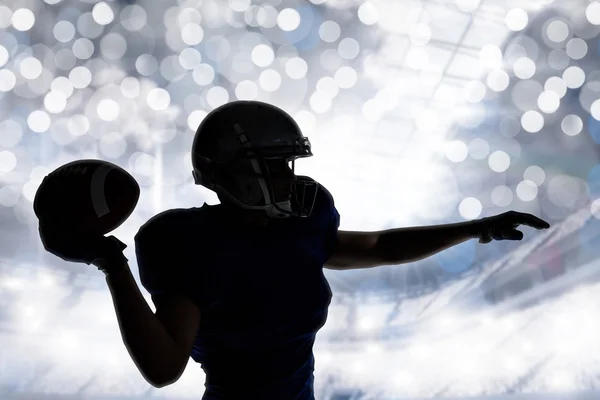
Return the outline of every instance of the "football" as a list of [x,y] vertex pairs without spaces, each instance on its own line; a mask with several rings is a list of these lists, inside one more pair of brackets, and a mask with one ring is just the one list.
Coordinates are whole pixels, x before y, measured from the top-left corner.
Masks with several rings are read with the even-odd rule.
[[33,207],[38,220],[49,226],[74,232],[97,234],[105,235],[118,227],[133,213],[139,199],[140,187],[134,178],[122,168],[109,162],[101,160],[88,159],[70,162],[58,168],[45,177],[38,189],[35,196]]

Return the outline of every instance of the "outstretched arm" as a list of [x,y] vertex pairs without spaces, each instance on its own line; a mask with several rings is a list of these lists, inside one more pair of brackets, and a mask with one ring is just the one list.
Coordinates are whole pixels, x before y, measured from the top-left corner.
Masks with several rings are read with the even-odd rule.
[[382,265],[393,265],[418,261],[429,257],[435,254],[466,241],[470,239],[479,238],[478,221],[467,221],[467,222],[428,226],[392,229],[379,232],[379,238],[373,252],[382,260]]
[[414,262],[428,257],[473,238],[479,239],[479,243],[488,243],[494,240],[519,240],[523,239],[523,233],[515,229],[520,225],[525,225],[539,229],[548,229],[550,224],[532,215],[514,211],[510,211],[499,215],[466,222],[429,226],[400,228],[374,232],[355,232],[339,231],[336,247],[331,258],[326,263],[325,267],[330,269],[343,270],[365,268]]

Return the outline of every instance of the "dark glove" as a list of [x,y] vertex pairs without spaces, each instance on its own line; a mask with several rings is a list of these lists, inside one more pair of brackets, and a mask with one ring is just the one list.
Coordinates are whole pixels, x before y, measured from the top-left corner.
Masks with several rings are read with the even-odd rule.
[[106,237],[101,235],[95,235],[73,232],[49,228],[40,222],[39,229],[39,233],[45,250],[66,261],[73,262],[78,262],[87,264],[102,265],[100,269],[107,273],[106,269],[111,267],[115,268],[122,265],[128,261],[122,252],[127,246],[115,237],[113,236]]
[[499,215],[484,218],[476,221],[476,235],[479,239],[479,243],[488,243],[494,240],[523,240],[523,233],[516,229],[520,225],[526,225],[538,229],[547,229],[551,226],[547,222],[530,214],[522,213],[514,211],[510,211]]

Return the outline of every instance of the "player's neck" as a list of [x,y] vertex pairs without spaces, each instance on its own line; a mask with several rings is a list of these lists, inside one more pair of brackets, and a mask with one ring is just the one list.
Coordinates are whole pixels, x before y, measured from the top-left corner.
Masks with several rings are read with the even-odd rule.
[[246,210],[231,204],[223,203],[224,206],[228,215],[232,216],[235,222],[238,222],[246,226],[259,227],[263,227],[269,225],[270,218],[261,210]]

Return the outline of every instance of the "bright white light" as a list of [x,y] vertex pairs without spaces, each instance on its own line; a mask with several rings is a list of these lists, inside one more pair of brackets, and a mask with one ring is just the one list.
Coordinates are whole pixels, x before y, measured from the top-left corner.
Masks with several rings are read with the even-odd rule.
[[57,341],[56,345],[58,345],[60,352],[67,351],[65,352],[73,351],[79,348],[80,341],[77,335],[73,332],[65,329],[62,333],[57,334]]
[[432,87],[437,85],[441,81],[443,77],[443,69],[436,64],[429,64],[421,69],[420,75],[420,79],[423,84],[428,87]]
[[324,113],[330,110],[331,106],[331,99],[328,95],[324,93],[319,91],[315,91],[311,96],[309,102],[312,110],[316,113]]
[[554,76],[556,77],[549,77],[544,86],[544,90],[549,91],[551,91],[555,93],[561,98],[566,94],[567,88],[565,82],[559,77]]
[[308,65],[306,61],[299,57],[293,57],[288,59],[285,65],[285,71],[288,76],[292,79],[301,79],[305,77],[307,73],[308,69]]
[[292,31],[296,29],[300,25],[301,19],[300,15],[295,9],[291,8],[285,8],[279,12],[277,19],[277,24],[281,30],[286,31]]
[[376,6],[370,1],[365,1],[358,7],[358,17],[361,22],[366,25],[373,25],[378,22],[379,17],[379,13]]
[[58,92],[51,91],[46,94],[44,101],[44,105],[46,109],[51,113],[58,114],[65,110],[67,100],[65,96]]
[[531,133],[535,133],[540,131],[544,125],[544,118],[539,112],[532,110],[525,112],[521,118],[521,124],[524,130]]
[[228,102],[229,100],[229,95],[228,91],[224,88],[220,86],[214,86],[209,89],[206,95],[207,101],[212,108],[215,108],[219,106]]
[[34,13],[30,10],[26,8],[20,8],[15,11],[12,16],[12,24],[15,29],[19,31],[26,31],[30,30],[33,26],[35,22],[35,17]]
[[272,69],[267,69],[262,71],[259,77],[259,84],[263,90],[269,92],[273,92],[277,90],[281,86],[282,80],[281,76],[276,70]]
[[560,99],[559,95],[554,92],[550,91],[544,91],[539,95],[538,100],[538,105],[541,111],[545,113],[553,113],[559,108],[560,104]]
[[515,8],[508,11],[505,17],[505,23],[509,30],[514,31],[521,31],[527,26],[528,22],[528,15],[526,11],[520,8]]
[[100,118],[105,121],[114,121],[118,118],[120,113],[120,109],[119,105],[115,100],[109,99],[102,99],[97,106],[97,112]]
[[181,30],[181,36],[184,43],[190,46],[198,45],[203,39],[204,32],[201,26],[195,23],[186,23]]
[[440,123],[438,114],[434,111],[430,109],[425,109],[418,114],[415,119],[415,124],[418,129],[426,133],[434,132],[438,127]]
[[518,78],[523,79],[529,79],[535,74],[536,70],[536,66],[533,60],[527,57],[520,57],[514,62],[513,67],[513,71]]
[[179,62],[182,67],[188,70],[192,70],[196,67],[201,64],[202,58],[200,52],[194,48],[189,47],[182,50],[179,55]]
[[[465,219],[469,220],[477,218],[480,216],[483,208],[480,201],[477,198],[467,197],[460,202],[458,209],[460,215]],[[438,328],[441,329],[447,330],[451,329],[456,321],[447,317],[445,318],[441,318],[435,322]]]
[[251,54],[251,58],[255,65],[262,67],[266,67],[272,64],[275,55],[271,47],[267,45],[263,44],[259,44],[252,50]]
[[16,78],[15,74],[11,71],[7,69],[0,69],[0,92],[7,92],[12,90],[16,84]]
[[325,93],[332,99],[337,96],[339,92],[339,88],[336,83],[334,79],[331,77],[326,76],[318,80],[316,86],[317,90]]
[[87,87],[91,83],[92,79],[92,75],[89,69],[83,66],[79,66],[74,68],[73,68],[69,74],[69,79],[74,87],[78,89],[82,89]]
[[304,110],[299,110],[293,117],[300,127],[302,132],[306,134],[312,133],[316,127],[316,122],[317,124],[316,118],[314,114],[308,111]]
[[151,109],[156,110],[163,110],[167,108],[170,104],[171,100],[169,93],[165,89],[159,88],[153,88],[148,94],[147,99],[147,103]]
[[338,54],[343,58],[349,60],[353,59],[357,57],[360,51],[360,47],[359,42],[352,38],[344,38],[339,42],[338,47]]
[[448,159],[449,160],[456,163],[464,161],[468,155],[468,146],[463,142],[459,140],[450,141],[446,146],[445,154]]
[[419,70],[429,64],[429,54],[426,49],[418,47],[412,47],[408,52],[405,59],[405,65],[409,68],[415,69]]
[[534,182],[527,180],[522,180],[517,186],[515,191],[518,197],[523,201],[530,201],[534,200],[537,196],[538,192],[538,187]]
[[210,65],[206,64],[201,64],[194,69],[192,75],[193,78],[196,83],[201,86],[208,85],[212,82],[215,76],[214,69]]
[[20,62],[19,67],[20,72],[23,77],[30,80],[38,78],[41,74],[43,69],[41,62],[37,59],[33,57],[26,57]]
[[479,53],[480,61],[483,66],[493,69],[499,69],[502,65],[502,53],[499,47],[491,44],[486,44],[488,45],[483,46]]
[[598,99],[593,102],[590,107],[590,113],[596,120],[600,121],[600,99]]
[[231,9],[236,12],[243,12],[247,10],[251,3],[251,0],[229,0],[228,2]]
[[236,85],[235,92],[236,98],[239,100],[255,100],[258,95],[258,88],[255,82],[250,80],[245,80],[240,82]]
[[334,78],[339,87],[344,89],[348,89],[354,86],[358,78],[356,71],[352,68],[348,66],[345,66],[338,69],[334,74]]
[[479,7],[480,1],[481,0],[456,0],[456,4],[459,9],[465,12],[470,12],[474,11]]
[[596,25],[600,25],[600,3],[599,3],[595,1],[589,4],[586,9],[586,17],[591,24]]
[[114,18],[114,14],[110,6],[105,2],[99,2],[93,7],[92,14],[94,21],[100,25],[107,25],[111,23]]
[[49,115],[45,112],[41,110],[37,110],[30,113],[27,119],[27,122],[30,129],[35,132],[40,133],[47,131],[50,126],[51,122]]
[[497,172],[503,172],[507,170],[510,166],[510,156],[504,151],[499,150],[490,154],[488,161],[491,170]]
[[413,44],[418,45],[426,45],[431,40],[432,34],[431,29],[428,24],[422,23],[418,23],[411,28],[409,32],[409,37]]
[[79,114],[73,116],[69,118],[67,126],[68,126],[69,132],[76,136],[81,136],[89,131],[90,125],[88,118],[84,115]]
[[[9,151],[0,151],[0,171],[5,173],[13,171],[17,164],[17,159],[13,152]],[[8,189],[9,185],[3,187]]]
[[486,82],[489,88],[497,92],[503,91],[508,87],[510,80],[509,76],[503,69],[497,69],[492,71],[488,74]]
[[192,131],[196,131],[202,121],[206,116],[207,112],[203,110],[193,110],[188,116],[187,122],[188,126]]
[[571,66],[564,71],[562,77],[565,82],[567,87],[571,89],[575,89],[581,87],[585,81],[585,72],[579,67],[575,66]]

